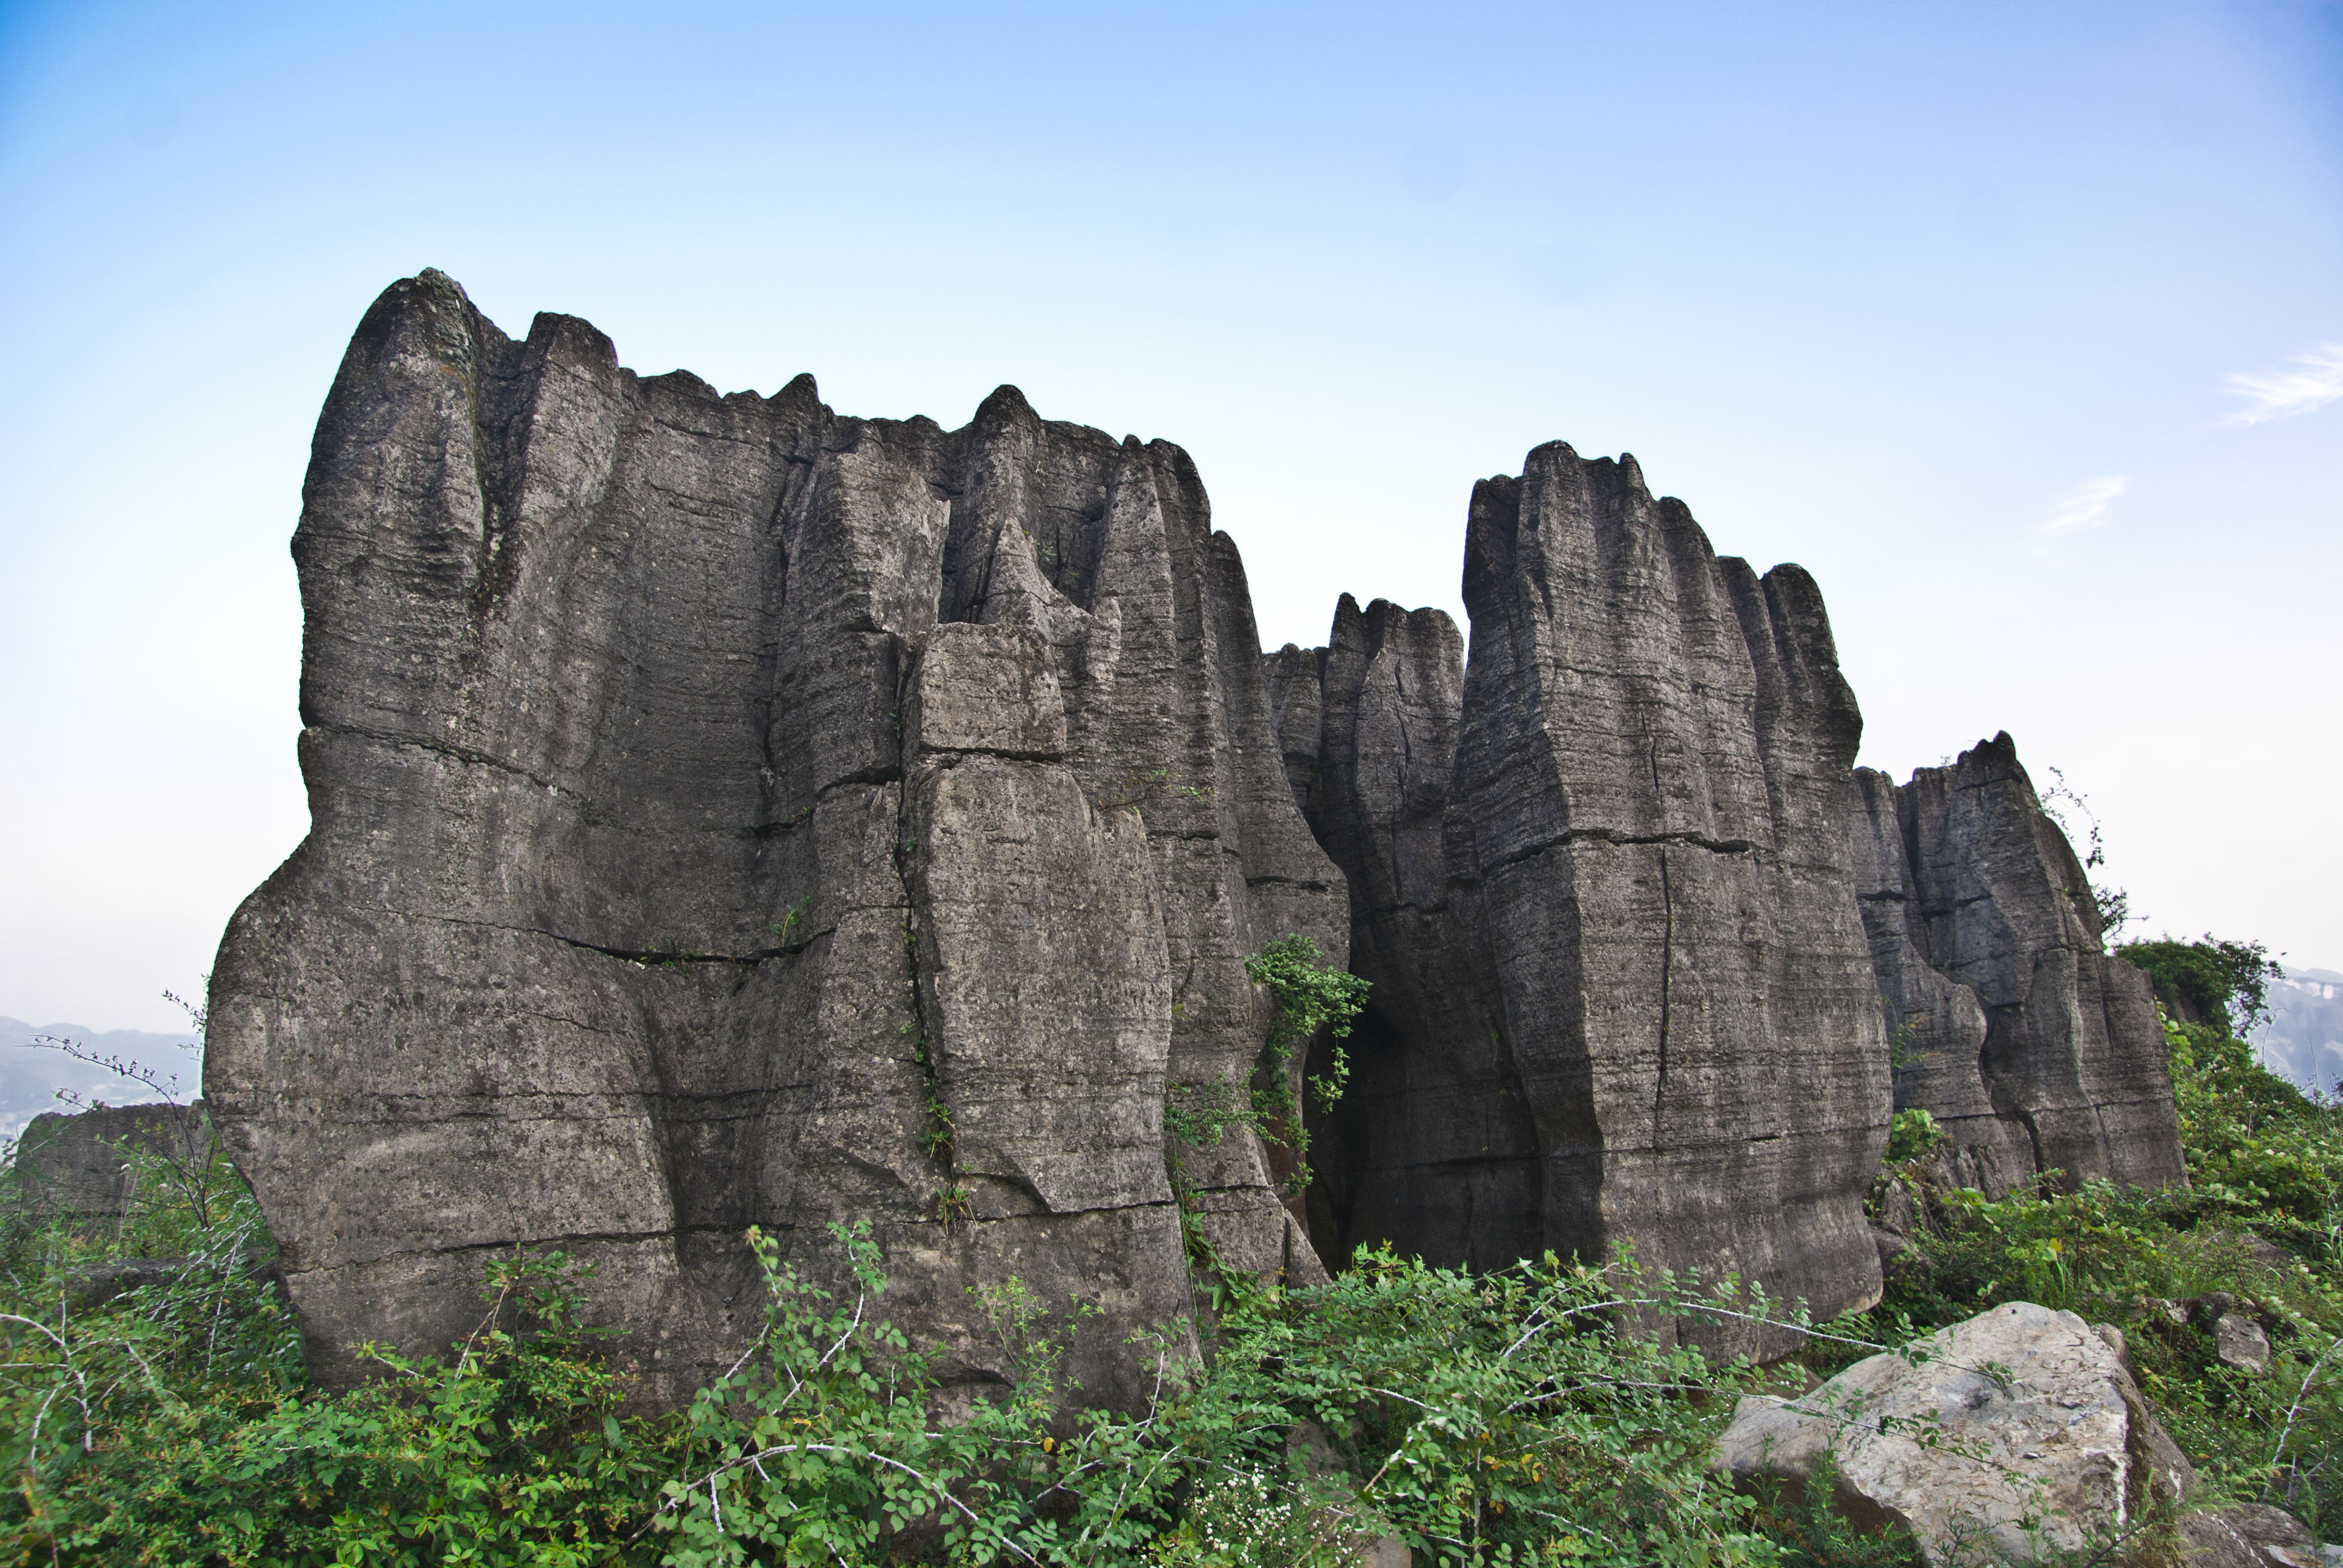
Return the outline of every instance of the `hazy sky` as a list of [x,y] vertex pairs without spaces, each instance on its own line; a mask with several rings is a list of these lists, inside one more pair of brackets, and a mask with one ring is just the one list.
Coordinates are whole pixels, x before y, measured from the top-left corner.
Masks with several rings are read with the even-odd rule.
[[1018,383],[1042,414],[1185,444],[1247,560],[1265,639],[1321,642],[1339,591],[1460,609],[1461,525],[1471,483],[1558,437],[1589,454],[1635,453],[1654,489],[1684,497],[1720,551],[1815,572],[1867,720],[1864,760],[1903,775],[2006,727],[2040,781],[2056,763],[2098,810],[2116,880],[2157,929],[2261,938],[2301,962],[2343,968],[2338,674],[2343,617],[2343,7],[2329,4],[1368,6],[106,5],[0,5],[0,1013],[106,1027],[170,1028],[162,990],[198,986],[226,916],[306,830],[294,747],[300,615],[287,549],[315,414],[359,315],[392,279],[437,265],[516,336],[540,308],[588,317],[633,367],[769,392],[806,369],[841,412],[963,421],[995,383]]

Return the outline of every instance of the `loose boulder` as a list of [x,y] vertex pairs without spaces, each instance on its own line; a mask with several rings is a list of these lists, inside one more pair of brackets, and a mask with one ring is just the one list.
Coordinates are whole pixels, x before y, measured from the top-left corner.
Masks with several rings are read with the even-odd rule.
[[2248,1316],[2237,1312],[2224,1312],[2213,1323],[2217,1359],[2232,1369],[2258,1375],[2267,1371],[2272,1349],[2260,1325]]
[[143,1183],[168,1178],[174,1170],[196,1173],[214,1158],[215,1138],[200,1105],[149,1104],[121,1107],[97,1106],[80,1112],[46,1112],[34,1118],[18,1140],[8,1201],[19,1212],[37,1221],[63,1221],[84,1229],[113,1225],[129,1213]]
[[2333,1568],[2343,1560],[2343,1548],[2321,1547],[2308,1528],[2284,1511],[2263,1504],[2244,1504],[2183,1516],[2178,1524],[2186,1568]]
[[2157,1501],[2178,1501],[2193,1479],[2187,1462],[2160,1427],[2125,1364],[2120,1335],[2097,1332],[2077,1315],[2020,1302],[2001,1306],[1896,1352],[1862,1361],[1796,1401],[1745,1397],[1719,1443],[1719,1465],[1741,1486],[1798,1493],[1827,1470],[1838,1508],[1856,1523],[1907,1532],[1931,1564],[1948,1563],[1981,1547],[2019,1562],[2034,1561],[2042,1547],[2074,1551],[2132,1529]]

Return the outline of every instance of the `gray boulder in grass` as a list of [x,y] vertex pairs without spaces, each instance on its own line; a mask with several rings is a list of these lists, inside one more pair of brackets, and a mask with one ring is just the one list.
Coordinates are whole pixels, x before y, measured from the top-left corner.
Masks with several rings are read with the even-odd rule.
[[1981,1552],[2026,1563],[2043,1549],[2074,1550],[2133,1526],[2155,1500],[2177,1499],[2193,1479],[2186,1460],[2160,1427],[2126,1365],[2120,1334],[2098,1332],[2074,1314],[2021,1302],[2000,1306],[1898,1352],[1865,1359],[1796,1401],[1745,1397],[1719,1445],[1719,1466],[1747,1490],[1774,1486],[1799,1494],[1829,1456],[1835,1462],[1835,1504],[1855,1523],[1906,1530],[1932,1565]]

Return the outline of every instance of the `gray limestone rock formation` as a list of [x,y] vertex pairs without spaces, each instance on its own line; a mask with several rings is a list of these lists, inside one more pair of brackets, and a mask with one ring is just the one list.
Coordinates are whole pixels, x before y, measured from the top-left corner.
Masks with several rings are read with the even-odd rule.
[[[971,1384],[1000,1375],[968,1287],[1019,1274],[1044,1301],[1095,1302],[1069,1364],[1096,1399],[1125,1399],[1123,1338],[1190,1313],[1185,1248],[1163,1158],[1164,1088],[1252,1072],[1270,1021],[1242,960],[1290,931],[1344,958],[1342,882],[1297,812],[1274,749],[1244,573],[1184,452],[1041,418],[1004,387],[964,429],[834,416],[803,377],[772,397],[718,393],[686,373],[638,378],[586,322],[539,315],[526,342],[509,341],[441,274],[389,288],[357,329],[318,425],[295,546],[306,616],[300,754],[313,813],[308,839],[234,917],[214,971],[206,1083],[214,1114],[275,1230],[319,1375],[347,1382],[362,1339],[429,1351],[471,1326],[484,1260],[517,1246],[557,1246],[598,1266],[593,1300],[647,1401],[677,1399],[742,1338],[759,1310],[743,1230],[762,1225],[809,1269],[837,1270],[830,1222],[868,1221],[893,1281],[884,1309]],[[1185,1159],[1204,1235],[1228,1267],[1314,1279],[1319,1266],[1257,1141],[1242,1131]]]
[[[211,1161],[217,1147],[200,1105],[156,1103],[120,1107],[96,1106],[80,1112],[46,1112],[34,1118],[18,1141],[6,1201],[20,1212],[38,1220],[61,1220],[80,1227],[108,1226],[131,1211],[142,1181],[171,1181],[176,1174],[198,1172]],[[142,1171],[136,1156],[146,1156],[149,1169]]]
[[[206,1083],[213,1116],[265,1208],[321,1379],[355,1379],[361,1340],[430,1352],[471,1326],[486,1260],[516,1247],[558,1247],[596,1266],[592,1302],[646,1403],[677,1401],[745,1338],[759,1311],[748,1227],[820,1277],[842,1272],[833,1224],[868,1223],[894,1282],[884,1306],[965,1390],[1002,1375],[973,1287],[1021,1276],[1042,1301],[1089,1300],[1067,1368],[1098,1401],[1137,1397],[1126,1338],[1191,1317],[1190,1251],[1232,1271],[1304,1281],[1362,1241],[1482,1267],[1634,1241],[1648,1262],[1742,1273],[1825,1316],[1876,1298],[1880,1255],[1861,1203],[1885,1141],[1895,1022],[1897,1103],[1926,1104],[1963,1139],[1965,1169],[2177,1180],[2169,1093],[2142,977],[2100,956],[2086,885],[2003,740],[1902,789],[1851,769],[1862,724],[1812,579],[1716,556],[1682,503],[1651,497],[1633,459],[1588,461],[1557,443],[1473,491],[1464,559],[1471,656],[1445,615],[1342,600],[1327,648],[1261,657],[1242,568],[1181,450],[1041,419],[1005,387],[963,428],[835,416],[803,377],[770,397],[628,372],[585,322],[544,315],[515,343],[429,272],[388,289],[356,335],[319,422],[295,548],[306,614],[301,748],[312,833],[232,921],[213,976]],[[1239,1128],[1211,1149],[1166,1149],[1165,1101],[1259,1084],[1272,1006],[1245,976],[1245,956],[1297,931],[1373,982],[1348,1097],[1314,1115],[1319,1180],[1302,1201],[1291,1156]],[[1702,1339],[1763,1350],[1780,1337],[1708,1326]]]
[[2070,1182],[2102,1178],[2153,1187],[2185,1181],[2162,1033],[2146,976],[2103,952],[2098,915],[2083,865],[2042,806],[2006,733],[1964,752],[1951,768],[1921,769],[1901,788],[1875,769],[1856,769],[1850,786],[1853,864],[1896,1059],[1896,1107],[1927,1109],[1950,1135],[1958,1180],[1998,1196],[2016,1179],[2056,1169]]
[[1632,1239],[1647,1262],[1740,1271],[1828,1314],[1875,1300],[1881,1276],[1860,1196],[1885,1143],[1888,1056],[1847,858],[1846,782],[1861,729],[1813,579],[1792,565],[1760,577],[1740,559],[1716,557],[1682,502],[1651,497],[1633,459],[1588,461],[1556,443],[1531,452],[1523,477],[1483,481],[1472,498],[1463,582],[1473,629],[1469,662],[1444,615],[1342,600],[1327,648],[1267,656],[1287,779],[1351,888],[1353,968],[1374,983],[1349,1094],[1321,1123],[1311,1223],[1322,1254],[1383,1240],[1443,1262],[1495,1265],[1549,1248],[1592,1257]]

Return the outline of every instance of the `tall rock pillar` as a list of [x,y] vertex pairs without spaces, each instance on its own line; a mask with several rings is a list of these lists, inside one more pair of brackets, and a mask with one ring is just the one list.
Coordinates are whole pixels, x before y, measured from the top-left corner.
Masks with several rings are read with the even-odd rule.
[[[1352,889],[1354,967],[1376,983],[1353,1097],[1326,1118],[1326,1178],[1315,1221],[1322,1250],[1382,1240],[1444,1261],[1502,1262],[1544,1247],[1591,1257],[1631,1239],[1647,1262],[1739,1272],[1825,1314],[1875,1300],[1879,1276],[1859,1197],[1884,1144],[1889,1101],[1885,1041],[1849,865],[1846,782],[1861,729],[1813,579],[1792,565],[1759,577],[1739,559],[1717,557],[1681,502],[1652,498],[1632,459],[1586,461],[1558,442],[1531,452],[1523,475],[1477,485],[1468,521],[1463,586],[1473,634],[1460,688],[1444,617],[1344,604],[1327,650],[1271,656],[1289,775]],[[1307,713],[1317,711],[1316,767],[1308,768]]]

